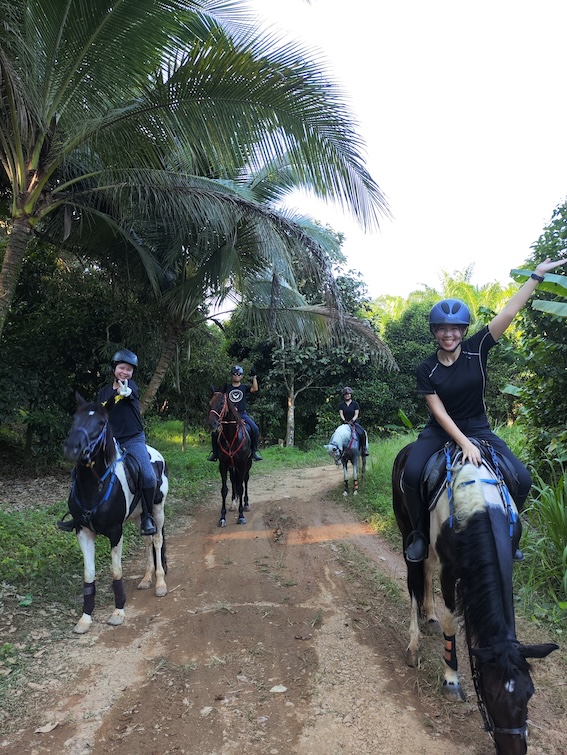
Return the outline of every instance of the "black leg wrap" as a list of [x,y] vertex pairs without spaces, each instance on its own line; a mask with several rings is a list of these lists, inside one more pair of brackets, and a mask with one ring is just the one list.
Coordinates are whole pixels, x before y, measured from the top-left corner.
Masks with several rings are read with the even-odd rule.
[[453,671],[457,672],[457,661],[456,648],[455,635],[451,636],[444,635],[444,661]]
[[83,614],[91,615],[94,609],[95,604],[95,600],[96,590],[95,582],[89,583],[85,582],[83,586]]
[[123,579],[121,578],[117,580],[113,580],[112,585],[113,590],[115,599],[115,609],[123,609],[126,601],[126,597],[124,588]]

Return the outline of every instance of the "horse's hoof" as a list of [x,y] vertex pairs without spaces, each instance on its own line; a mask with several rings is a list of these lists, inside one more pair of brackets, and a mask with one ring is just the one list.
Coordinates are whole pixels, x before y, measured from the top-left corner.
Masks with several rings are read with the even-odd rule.
[[138,585],[137,584],[137,589],[140,590],[146,590],[150,588],[152,583],[151,580],[146,579],[142,579]]
[[359,493],[358,492],[356,489],[353,493],[353,496],[355,496]]
[[246,522],[246,518],[243,516],[242,516],[238,518],[237,523],[238,524],[240,525],[248,523]]
[[246,511],[250,511],[250,507],[249,504],[245,504],[243,507],[243,510]]
[[218,523],[218,527],[226,527],[226,519],[222,518],[221,518]]
[[343,497],[348,497],[348,492],[346,491],[343,492]]
[[437,619],[429,619],[425,626],[429,634],[438,635],[442,634],[442,629],[440,623]]
[[155,591],[155,595],[158,597],[163,597],[167,594],[168,590],[167,591],[167,587],[164,583],[164,585],[156,586]]
[[107,619],[107,624],[114,626],[122,625],[124,621],[125,614],[123,609],[116,609],[111,616]]
[[406,664],[410,667],[415,668],[419,667],[419,655],[417,650],[412,650],[411,648],[407,648],[406,653]]
[[451,684],[443,681],[442,693],[444,698],[451,702],[461,702],[466,700],[466,698],[462,688],[460,684]]
[[77,634],[84,634],[88,632],[92,622],[92,618],[88,617],[89,620],[84,619],[84,617],[78,621],[73,630]]

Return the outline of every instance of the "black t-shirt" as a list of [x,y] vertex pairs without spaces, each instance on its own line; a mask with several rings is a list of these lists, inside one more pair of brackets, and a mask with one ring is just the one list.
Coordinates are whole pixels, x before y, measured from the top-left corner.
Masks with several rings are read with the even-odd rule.
[[[123,443],[142,432],[143,428],[139,406],[139,392],[135,381],[129,380],[128,385],[132,390],[130,396],[119,400],[112,407],[109,413],[110,425],[114,436],[119,443]],[[118,391],[113,388],[111,384],[102,388],[99,392],[97,398],[98,402],[104,403],[114,396],[118,395]]]
[[486,326],[471,337],[464,340],[461,345],[461,352],[457,360],[450,367],[440,363],[437,357],[437,352],[430,356],[419,365],[416,372],[418,393],[424,395],[437,394],[441,400],[450,417],[455,420],[462,420],[477,417],[486,413],[485,397],[487,356],[490,349],[497,343]]
[[240,414],[247,413],[247,397],[251,390],[251,386],[247,384],[240,384],[239,386],[235,386],[231,384],[226,384],[224,388],[224,392],[230,400],[237,408]]
[[352,399],[349,405],[344,401],[341,402],[338,407],[339,411],[342,410],[346,423],[353,419],[357,409],[360,413],[360,406],[358,402]]

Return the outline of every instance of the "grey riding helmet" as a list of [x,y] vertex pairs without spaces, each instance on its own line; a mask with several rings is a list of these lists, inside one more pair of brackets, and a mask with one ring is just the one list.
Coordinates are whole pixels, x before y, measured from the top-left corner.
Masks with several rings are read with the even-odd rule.
[[138,359],[136,354],[131,351],[127,349],[118,350],[112,357],[111,362],[111,367],[114,369],[118,363],[125,363],[129,364],[134,367],[138,367]]
[[456,299],[444,299],[435,304],[430,312],[429,319],[429,325],[432,332],[440,325],[452,325],[466,327],[470,325],[471,316],[469,310],[463,301]]
[[231,374],[241,376],[245,373],[244,372],[243,368],[239,365],[235,365],[231,370]]

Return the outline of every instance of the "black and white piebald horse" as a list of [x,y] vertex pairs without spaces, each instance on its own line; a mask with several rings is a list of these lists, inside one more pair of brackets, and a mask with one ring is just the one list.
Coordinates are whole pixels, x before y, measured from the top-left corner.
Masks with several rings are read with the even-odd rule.
[[353,495],[357,495],[359,484],[358,480],[359,462],[362,457],[361,476],[363,480],[366,467],[366,456],[362,455],[362,450],[356,430],[355,426],[348,423],[340,425],[333,434],[329,442],[325,447],[330,455],[339,467],[342,463],[344,482],[344,497],[348,496],[349,492],[349,481],[348,464],[350,461],[353,471]]
[[[104,535],[110,540],[112,585],[115,598],[115,610],[106,622],[112,625],[120,625],[124,622],[126,597],[123,584],[121,559],[123,540],[123,525],[129,519],[139,519],[142,509],[138,465],[133,458],[122,454],[111,432],[107,410],[99,403],[88,403],[77,394],[77,408],[72,425],[64,445],[64,454],[68,460],[76,462],[68,504],[70,512],[78,525],[77,537],[84,559],[83,613],[73,630],[80,635],[87,632],[91,626],[95,600],[95,542],[97,535]],[[165,575],[167,568],[164,531],[164,505],[168,490],[168,482],[165,461],[159,451],[147,446],[156,475],[157,487],[152,513],[157,529],[156,535],[144,537],[146,549],[146,571],[137,589],[150,589],[155,573],[156,580],[155,593],[159,598],[167,594]]]
[[[483,459],[481,466],[458,463],[459,452],[452,443],[444,448],[445,463],[435,471],[433,463],[427,465],[438,483],[428,487],[425,479],[421,493],[430,504],[430,541],[428,557],[422,562],[406,562],[408,588],[411,600],[409,639],[406,660],[409,666],[419,666],[419,619],[423,614],[431,630],[443,630],[445,671],[443,694],[449,700],[458,701],[464,698],[457,672],[457,659],[455,641],[459,617],[463,618],[473,680],[482,719],[499,755],[524,755],[527,751],[527,727],[528,703],[534,691],[527,658],[544,658],[559,646],[554,644],[524,645],[516,639],[512,577],[515,527],[519,525],[517,511],[493,449],[487,444],[480,443]],[[392,472],[393,506],[404,544],[412,529],[404,497],[403,472],[411,446],[406,446],[396,457]],[[435,612],[432,575],[440,565],[440,584],[444,605],[440,626]]]

